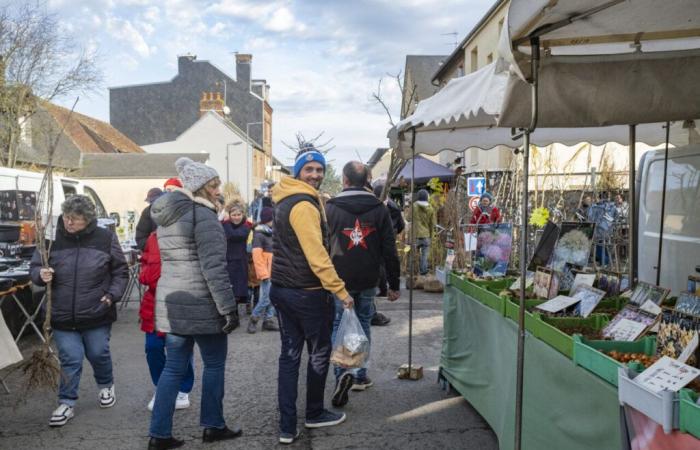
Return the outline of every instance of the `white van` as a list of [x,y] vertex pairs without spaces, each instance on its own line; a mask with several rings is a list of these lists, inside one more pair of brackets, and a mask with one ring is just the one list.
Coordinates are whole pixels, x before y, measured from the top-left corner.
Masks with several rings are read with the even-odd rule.
[[[52,213],[54,225],[61,213],[61,205],[66,198],[76,194],[81,194],[86,195],[92,199],[96,206],[98,220],[103,224],[114,223],[115,219],[114,215],[109,216],[104,207],[102,202],[94,189],[79,180],[60,176],[54,176],[53,181],[53,189],[54,193],[52,209]],[[39,193],[43,177],[43,173],[0,167],[0,192],[5,191],[26,191]]]
[[[674,296],[686,289],[688,275],[697,275],[695,267],[700,266],[700,145],[696,144],[669,149],[661,267],[660,285],[671,289]],[[659,235],[661,220],[661,205],[663,186],[664,162],[664,150],[646,152],[640,161],[636,184],[639,197],[637,274],[640,280],[656,284]]]

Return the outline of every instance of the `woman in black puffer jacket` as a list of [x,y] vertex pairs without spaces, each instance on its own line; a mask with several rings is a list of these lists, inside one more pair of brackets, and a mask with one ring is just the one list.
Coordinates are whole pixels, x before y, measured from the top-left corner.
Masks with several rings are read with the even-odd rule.
[[55,240],[52,244],[48,267],[43,267],[38,249],[34,254],[31,263],[31,275],[33,283],[41,287],[51,282],[52,288],[51,326],[53,330],[53,338],[58,348],[62,374],[58,397],[59,405],[50,418],[50,426],[63,426],[73,415],[73,408],[78,397],[78,391],[84,355],[93,367],[95,379],[99,388],[99,403],[102,408],[112,407],[115,402],[111,355],[109,345],[112,324],[116,319],[116,302],[120,300],[128,282],[128,267],[116,235],[109,230],[97,227],[95,206],[87,196],[73,195],[62,204],[62,215],[58,220]]

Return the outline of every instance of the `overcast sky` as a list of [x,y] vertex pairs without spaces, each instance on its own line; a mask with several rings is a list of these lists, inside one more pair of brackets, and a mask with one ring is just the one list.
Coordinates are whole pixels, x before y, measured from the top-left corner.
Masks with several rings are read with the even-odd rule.
[[[177,72],[177,55],[193,53],[201,60],[209,60],[235,78],[234,51],[253,54],[253,78],[267,80],[271,87],[270,102],[273,108],[273,154],[288,165],[292,154],[280,141],[293,141],[298,130],[308,137],[325,130],[326,136],[333,137],[336,148],[329,156],[339,165],[360,155],[365,162],[375,149],[387,145],[388,117],[370,96],[383,76],[383,94],[394,114],[398,116],[400,97],[398,85],[386,76],[403,70],[406,54],[449,54],[495,0],[307,0],[299,1],[277,0],[48,0],[48,8],[59,15],[62,26],[84,46],[98,49],[106,81],[98,94],[81,99],[76,110],[103,120],[109,121],[108,87],[170,80]],[[61,103],[70,107],[73,99],[64,99]],[[457,31],[458,37],[443,34]]]

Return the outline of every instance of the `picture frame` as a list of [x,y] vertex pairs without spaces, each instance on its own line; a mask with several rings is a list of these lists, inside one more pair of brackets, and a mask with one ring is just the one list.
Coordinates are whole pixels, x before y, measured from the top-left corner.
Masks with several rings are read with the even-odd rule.
[[639,281],[635,287],[630,297],[630,303],[635,305],[640,306],[648,300],[650,300],[658,306],[660,306],[670,293],[670,289],[665,288],[641,281]]
[[577,314],[585,318],[587,318],[593,311],[598,304],[605,296],[606,292],[600,289],[585,285],[579,285],[576,290],[576,291],[571,294],[572,297],[579,300],[579,303],[576,310]]
[[535,276],[533,283],[533,291],[537,297],[541,298],[552,299],[558,295],[560,282],[560,275],[555,271],[546,267],[538,267]]

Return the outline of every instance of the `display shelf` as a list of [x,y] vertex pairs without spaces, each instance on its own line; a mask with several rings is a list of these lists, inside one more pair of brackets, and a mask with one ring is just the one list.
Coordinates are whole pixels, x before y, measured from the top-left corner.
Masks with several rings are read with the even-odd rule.
[[688,433],[700,439],[700,406],[696,403],[698,399],[698,394],[690,389],[682,389],[680,393],[680,403],[679,412],[680,414],[679,423],[681,431]]
[[[603,352],[617,351],[623,353],[642,353],[650,356],[655,354],[656,346],[656,341],[654,337],[647,337],[635,342],[594,340],[589,340],[579,335],[573,335],[573,360],[575,364],[582,367],[598,376],[612,385],[617,386],[618,380],[618,369],[625,366],[623,364],[609,356]],[[643,371],[643,366],[638,363],[629,363],[627,366],[636,372]]]
[[642,413],[661,426],[667,435],[679,427],[680,405],[679,394],[666,390],[659,392],[653,392],[638,384],[633,379],[639,374],[629,368],[621,367],[618,370],[618,397],[620,405],[626,405]]

